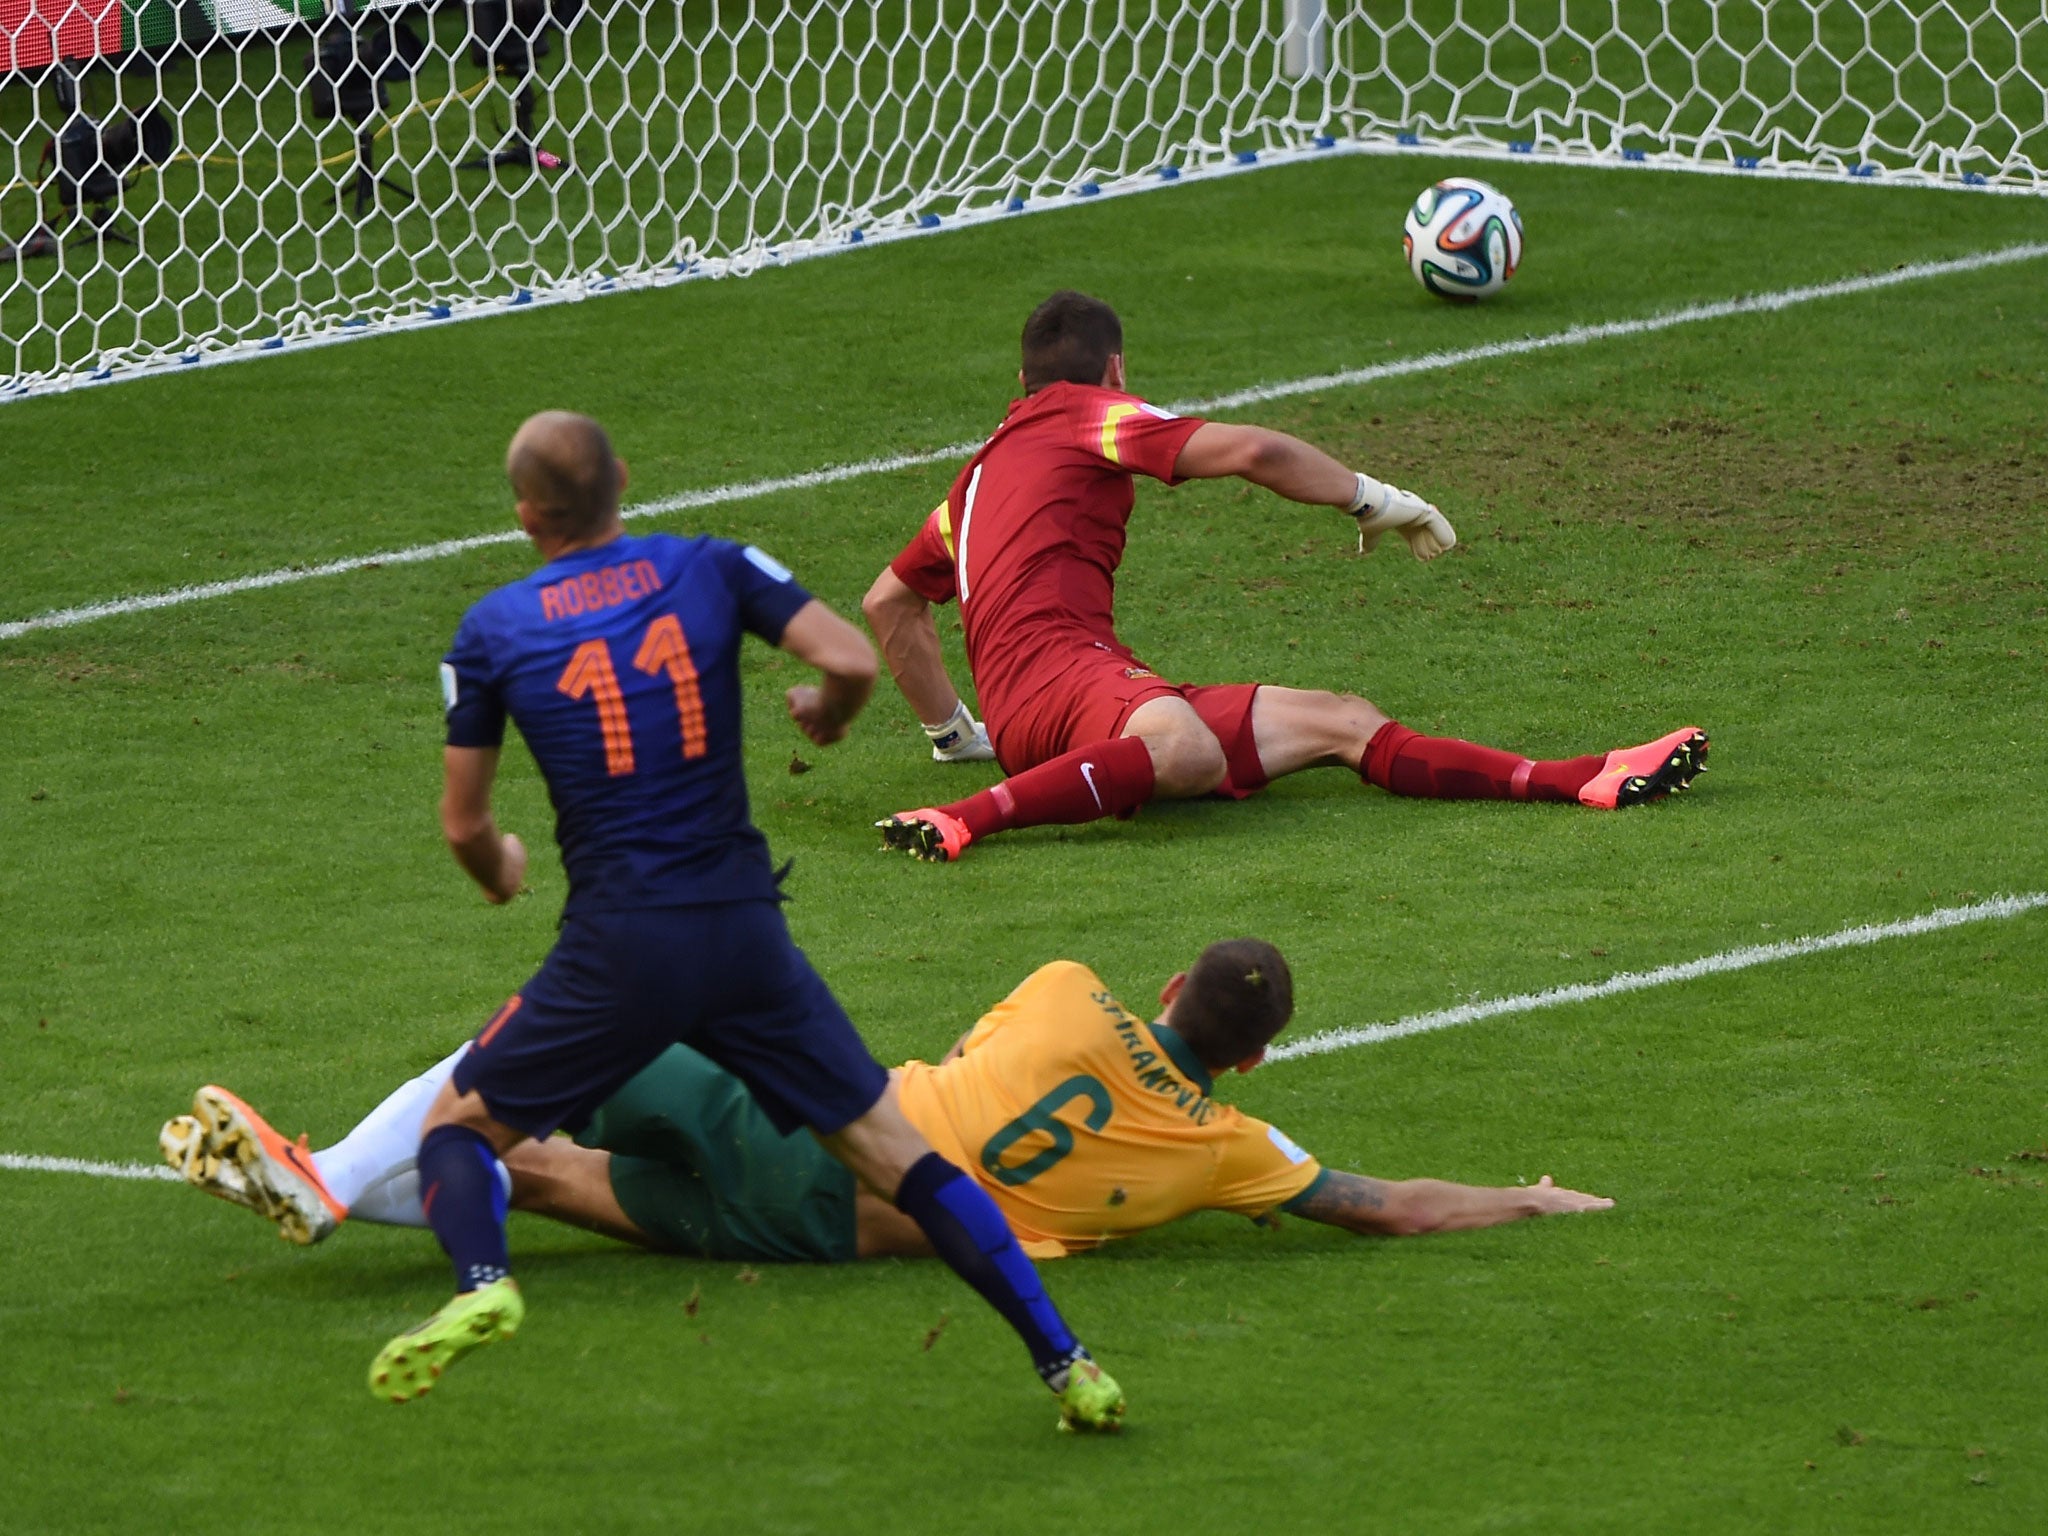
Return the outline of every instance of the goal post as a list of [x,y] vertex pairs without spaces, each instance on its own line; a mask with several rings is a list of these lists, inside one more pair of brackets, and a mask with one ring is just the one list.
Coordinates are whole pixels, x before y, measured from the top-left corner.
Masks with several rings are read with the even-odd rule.
[[434,5],[333,0],[0,0],[0,398],[634,287],[723,274],[1071,201],[1331,151],[1451,150],[2036,191],[2048,189],[2048,13],[2028,0],[1280,0],[444,0]]
[[1281,61],[1283,72],[1291,79],[1325,78],[1330,72],[1330,20],[1326,0],[1285,0]]

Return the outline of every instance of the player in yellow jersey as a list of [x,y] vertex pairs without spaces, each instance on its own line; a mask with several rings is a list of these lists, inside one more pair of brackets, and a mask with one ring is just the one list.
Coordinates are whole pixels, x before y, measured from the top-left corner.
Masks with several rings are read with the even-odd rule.
[[[979,1180],[1033,1258],[1059,1257],[1205,1209],[1263,1218],[1278,1209],[1357,1232],[1396,1235],[1488,1226],[1537,1215],[1605,1209],[1613,1202],[1553,1185],[1478,1187],[1431,1179],[1388,1181],[1325,1168],[1278,1129],[1211,1096],[1215,1075],[1255,1068],[1292,1013],[1292,978],[1277,948],[1245,938],[1212,945],[1162,992],[1163,1012],[1149,1023],[1124,1007],[1091,969],[1067,960],[1042,966],[971,1028],[938,1065],[913,1060],[892,1073],[891,1093],[933,1147]],[[723,1259],[830,1261],[927,1252],[917,1226],[863,1189],[809,1137],[783,1137],[732,1076],[685,1047],[674,1047],[606,1104],[575,1144],[560,1138],[515,1149],[504,1174],[514,1205],[657,1249]],[[393,1094],[342,1142],[318,1152],[283,1142],[249,1107],[220,1088],[201,1089],[196,1110],[163,1128],[165,1155],[192,1183],[270,1216],[296,1242],[318,1241],[336,1226],[335,1211],[373,1221],[424,1226],[411,1160],[419,1119],[455,1057]]]
[[1291,980],[1278,950],[1257,940],[1211,945],[1190,974],[1168,983],[1163,1017],[1150,1024],[1125,1009],[1092,970],[1070,961],[1040,968],[974,1026],[941,1066],[910,1062],[895,1073],[902,1108],[917,1124],[931,1128],[991,1194],[1028,1254],[1056,1257],[1208,1208],[1257,1217],[1303,1194],[1320,1176],[1319,1164],[1278,1130],[1210,1096],[1216,1070],[1253,1067],[1291,1012]]

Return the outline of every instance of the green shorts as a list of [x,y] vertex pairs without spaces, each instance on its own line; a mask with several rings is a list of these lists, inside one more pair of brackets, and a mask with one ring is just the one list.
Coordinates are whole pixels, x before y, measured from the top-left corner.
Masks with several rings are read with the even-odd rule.
[[686,1046],[673,1046],[600,1107],[576,1142],[611,1151],[610,1181],[619,1205],[656,1248],[722,1260],[841,1262],[856,1259],[855,1179],[806,1131],[783,1137],[737,1078]]

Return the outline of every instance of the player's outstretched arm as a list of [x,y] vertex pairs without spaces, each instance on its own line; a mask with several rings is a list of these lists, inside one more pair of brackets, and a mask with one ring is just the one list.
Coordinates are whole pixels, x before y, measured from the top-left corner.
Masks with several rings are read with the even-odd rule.
[[842,739],[870,696],[879,671],[873,649],[858,629],[815,598],[791,617],[778,643],[779,647],[822,673],[821,682],[789,688],[786,699],[791,717],[814,744],[828,745]]
[[1547,1174],[1534,1186],[1487,1188],[1431,1179],[1385,1181],[1335,1170],[1327,1170],[1308,1192],[1285,1207],[1290,1213],[1358,1233],[1401,1236],[1486,1227],[1542,1215],[1572,1213],[1612,1208],[1613,1200],[1557,1187]]
[[884,568],[863,600],[863,612],[878,641],[895,682],[933,742],[935,757],[948,761],[989,761],[994,755],[987,742],[986,731],[967,710],[945,666],[931,603],[908,585],[889,566]]
[[1348,511],[1357,492],[1356,474],[1324,451],[1288,434],[1257,426],[1206,422],[1192,433],[1178,454],[1173,470],[1177,479],[1242,478],[1298,503],[1331,506]]
[[1370,551],[1383,532],[1399,531],[1418,559],[1430,559],[1456,544],[1455,531],[1435,506],[1407,492],[1350,469],[1316,447],[1284,433],[1255,426],[1206,422],[1189,437],[1175,461],[1174,474],[1179,479],[1238,477],[1302,504],[1335,506],[1359,520],[1361,554]]
[[482,889],[486,899],[497,905],[511,901],[523,887],[528,856],[519,837],[500,833],[491,811],[491,794],[500,755],[500,749],[451,746],[444,748],[444,793],[439,810],[445,838],[459,864]]

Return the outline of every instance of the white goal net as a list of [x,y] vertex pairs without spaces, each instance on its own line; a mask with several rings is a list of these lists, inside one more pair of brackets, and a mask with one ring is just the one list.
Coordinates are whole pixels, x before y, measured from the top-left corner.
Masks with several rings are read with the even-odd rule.
[[0,0],[0,398],[531,303],[726,273],[890,237],[1243,166],[1346,149],[1448,148],[2040,190],[2048,186],[2048,22],[2041,0],[1239,0],[465,0],[336,8],[340,0]]

